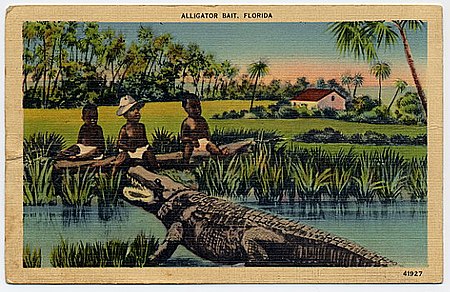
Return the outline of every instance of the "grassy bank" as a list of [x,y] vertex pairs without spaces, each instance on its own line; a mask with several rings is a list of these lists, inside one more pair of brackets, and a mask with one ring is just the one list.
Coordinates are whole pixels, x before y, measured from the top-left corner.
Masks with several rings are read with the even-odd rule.
[[[366,124],[314,118],[287,120],[251,120],[247,119],[231,120],[214,120],[210,119],[212,115],[233,109],[237,110],[248,109],[250,101],[205,101],[203,105],[203,115],[208,121],[211,129],[215,127],[222,128],[241,128],[275,130],[289,139],[299,133],[306,132],[311,129],[322,129],[326,127],[331,127],[345,134],[363,133],[369,130],[389,135],[402,134],[413,136],[426,133],[426,126],[386,125]],[[36,132],[56,132],[62,134],[69,145],[75,143],[79,129],[82,124],[81,117],[81,109],[53,109],[49,110],[33,109],[24,109],[24,136],[27,137]],[[181,123],[186,115],[179,102],[158,102],[147,104],[142,110],[142,122],[146,125],[148,138],[154,129],[163,127],[172,132],[179,132]],[[117,136],[118,131],[125,121],[122,117],[117,117],[115,113],[118,107],[99,107],[99,123],[102,127],[105,135]],[[260,101],[255,104],[266,106],[274,102],[268,101]]]

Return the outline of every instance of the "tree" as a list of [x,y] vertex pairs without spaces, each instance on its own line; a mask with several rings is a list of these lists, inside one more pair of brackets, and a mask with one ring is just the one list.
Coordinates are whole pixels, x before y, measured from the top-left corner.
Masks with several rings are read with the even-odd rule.
[[380,21],[339,22],[333,23],[329,25],[328,30],[334,34],[338,51],[344,55],[353,54],[353,58],[366,60],[369,62],[378,59],[377,50],[383,43],[385,48],[395,45],[399,39],[399,33],[403,46],[405,56],[419,96],[423,107],[427,112],[427,100],[416,69],[407,37],[406,32],[408,29],[412,31],[417,31],[423,29],[423,22],[410,20],[393,20],[392,22]]
[[347,87],[348,93],[349,97],[351,93],[350,87],[350,84],[352,84],[354,78],[347,73],[341,76],[341,81],[342,85]]
[[391,71],[390,65],[386,62],[378,61],[372,65],[370,70],[373,75],[378,79],[379,88],[378,95],[378,100],[380,106],[381,104],[381,97],[382,85],[382,81],[390,77]]
[[352,78],[352,82],[354,86],[353,97],[354,99],[356,96],[356,92],[358,87],[362,87],[362,86],[364,82],[364,78],[361,73],[356,73],[354,77]]
[[255,79],[254,84],[253,92],[250,107],[250,111],[252,110],[255,97],[256,90],[259,79],[265,76],[269,73],[269,69],[268,65],[264,61],[260,60],[257,62],[251,63],[248,69],[249,74],[251,79]]
[[400,93],[401,93],[407,88],[408,84],[404,81],[400,79],[396,79],[396,81],[394,82],[396,89],[396,91],[387,109],[389,111],[395,100],[399,92]]

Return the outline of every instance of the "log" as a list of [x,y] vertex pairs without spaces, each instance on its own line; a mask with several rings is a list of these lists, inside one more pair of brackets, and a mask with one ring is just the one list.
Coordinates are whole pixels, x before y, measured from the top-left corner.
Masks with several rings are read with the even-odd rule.
[[[58,160],[55,165],[55,169],[75,168],[80,167],[99,167],[110,166],[111,162],[115,161],[115,156],[111,156],[104,159],[98,160]],[[182,162],[183,159],[181,150],[180,152],[176,152],[164,154],[157,154],[156,158],[161,167],[165,168],[185,166]],[[219,146],[220,149],[222,150],[226,148],[228,152],[224,157],[229,156],[240,153],[244,153],[249,151],[249,147],[255,143],[253,139],[245,140]],[[191,158],[193,162],[192,162],[191,166],[195,166],[199,164],[198,162],[208,158],[212,155],[207,151],[197,151],[193,153]]]

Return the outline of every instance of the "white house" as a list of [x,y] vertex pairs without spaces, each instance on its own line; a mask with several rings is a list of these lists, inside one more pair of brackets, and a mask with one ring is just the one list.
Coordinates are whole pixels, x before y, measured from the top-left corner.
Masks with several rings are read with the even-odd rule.
[[293,106],[306,106],[308,109],[317,108],[321,109],[330,108],[337,110],[345,110],[345,103],[346,99],[340,94],[334,90],[328,89],[322,89],[308,88],[297,96],[290,100],[290,101]]

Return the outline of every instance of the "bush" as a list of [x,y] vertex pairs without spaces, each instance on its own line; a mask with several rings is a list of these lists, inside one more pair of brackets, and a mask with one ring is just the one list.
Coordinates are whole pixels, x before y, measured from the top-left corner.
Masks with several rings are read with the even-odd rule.
[[282,119],[296,119],[300,117],[300,115],[298,111],[294,107],[290,106],[282,106],[275,114],[276,117]]
[[163,127],[161,128],[156,128],[152,136],[152,142],[151,146],[154,154],[162,154],[181,151],[182,147],[181,140],[180,136],[168,131]]
[[346,138],[345,137],[341,132],[337,131],[332,128],[326,128],[323,130],[319,130],[313,129],[307,132],[308,133],[301,134],[294,136],[293,140],[299,142],[312,143],[338,143],[345,142]]
[[250,112],[250,113],[254,114],[256,118],[263,119],[269,118],[271,115],[269,111],[263,106],[257,106],[253,108],[252,108]]
[[382,145],[384,144],[385,145],[390,143],[390,140],[387,135],[380,133],[372,131],[367,131],[363,134],[362,139],[362,144]]
[[401,123],[406,124],[422,124],[426,123],[426,115],[419,98],[416,93],[407,92],[405,95],[400,97],[397,101],[397,108],[398,108],[395,112],[395,116]]
[[63,136],[59,134],[52,132],[51,133],[47,132],[44,133],[38,132],[24,139],[23,146],[23,150],[25,159],[30,160],[37,158],[46,157],[46,158],[55,157],[65,146],[65,140]]
[[391,144],[396,145],[413,145],[413,141],[412,140],[409,136],[401,134],[396,134],[392,136],[391,135],[390,141],[391,139]]
[[358,96],[353,99],[353,107],[356,111],[356,112],[360,114],[364,112],[370,111],[378,105],[378,103],[377,101],[372,99],[368,96]]
[[323,117],[327,118],[331,118],[333,119],[337,117],[338,115],[336,110],[332,108],[327,107],[322,110]]
[[385,134],[372,131],[367,131],[363,134],[357,133],[350,135],[345,135],[338,131],[331,128],[326,128],[323,130],[312,129],[305,133],[295,135],[292,141],[307,143],[342,143],[361,144],[384,145],[427,145],[427,134],[419,135],[413,138],[409,136],[401,134],[396,134],[390,137]]
[[222,128],[223,129],[214,128],[214,129],[211,135],[211,140],[214,144],[219,145],[227,144],[236,142],[252,138],[255,140],[267,142],[274,143],[278,142],[282,137],[277,131],[261,130],[257,130],[241,128],[237,129],[236,128],[232,129],[228,129]]

